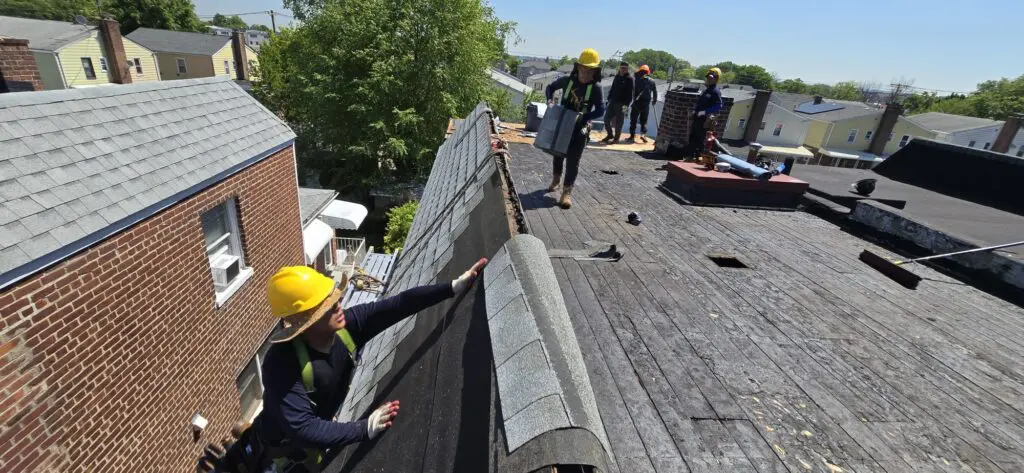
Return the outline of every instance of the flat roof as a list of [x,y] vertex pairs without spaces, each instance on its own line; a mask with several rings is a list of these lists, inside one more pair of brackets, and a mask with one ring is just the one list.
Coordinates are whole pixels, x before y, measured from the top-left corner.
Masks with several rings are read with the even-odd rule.
[[[580,346],[614,455],[612,471],[669,472],[703,471],[790,472],[1020,471],[1024,456],[1024,310],[923,266],[913,270],[927,280],[917,291],[906,290],[857,260],[862,249],[891,254],[807,213],[682,206],[656,188],[664,178],[660,161],[633,153],[586,149],[569,211],[558,208],[547,188],[552,159],[527,143],[511,147],[510,170],[531,232],[551,248],[581,248],[588,239],[614,243],[626,254],[618,263],[551,259]],[[720,267],[705,255],[716,253],[734,256],[749,268]],[[638,227],[625,223],[628,211],[638,211],[644,219]]]

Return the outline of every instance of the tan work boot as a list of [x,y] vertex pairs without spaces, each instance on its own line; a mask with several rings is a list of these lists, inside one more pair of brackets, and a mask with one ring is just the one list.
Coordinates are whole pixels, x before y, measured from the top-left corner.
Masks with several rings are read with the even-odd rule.
[[558,190],[562,177],[561,175],[554,175],[551,183],[548,188],[548,192],[554,192]]
[[571,193],[574,186],[565,186],[562,193],[561,197],[559,200],[559,205],[564,209],[569,209],[572,204]]

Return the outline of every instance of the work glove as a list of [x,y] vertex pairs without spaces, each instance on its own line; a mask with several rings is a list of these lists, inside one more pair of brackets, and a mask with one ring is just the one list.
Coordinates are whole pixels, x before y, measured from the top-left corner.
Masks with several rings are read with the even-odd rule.
[[399,401],[392,401],[384,404],[372,412],[368,418],[367,429],[368,436],[371,440],[377,436],[392,425],[392,420],[397,416],[399,409]]
[[704,111],[699,111],[698,113],[697,111],[697,116],[700,117],[704,117],[706,114],[706,112]]
[[465,291],[473,282],[488,262],[487,258],[482,258],[473,265],[470,269],[466,271],[456,279],[451,282],[454,294],[459,294]]

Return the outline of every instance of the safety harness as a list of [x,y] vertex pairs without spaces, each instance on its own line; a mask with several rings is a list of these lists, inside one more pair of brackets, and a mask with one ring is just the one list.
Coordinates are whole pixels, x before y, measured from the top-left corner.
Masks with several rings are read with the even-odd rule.
[[[593,84],[592,82],[587,87],[580,109],[580,114],[585,113],[589,110],[590,100]],[[563,106],[566,106],[570,94],[574,87],[574,82],[570,79],[567,86],[563,90],[563,95],[562,102]]]

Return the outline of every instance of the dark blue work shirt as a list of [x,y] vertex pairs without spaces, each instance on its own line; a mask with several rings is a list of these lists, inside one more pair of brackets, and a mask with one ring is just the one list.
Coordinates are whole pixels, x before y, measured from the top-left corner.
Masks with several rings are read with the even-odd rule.
[[695,112],[703,111],[710,115],[717,112],[723,107],[721,92],[717,86],[706,87],[703,93],[699,96],[694,109]]

